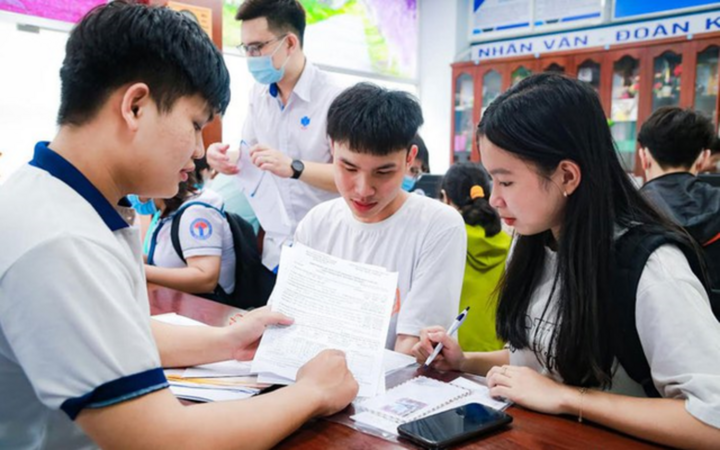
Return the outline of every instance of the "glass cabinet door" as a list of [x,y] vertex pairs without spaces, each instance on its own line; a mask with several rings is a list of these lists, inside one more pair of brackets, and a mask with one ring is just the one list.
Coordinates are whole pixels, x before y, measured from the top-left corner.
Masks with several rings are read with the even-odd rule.
[[581,63],[578,67],[577,78],[581,81],[585,82],[592,86],[595,91],[599,93],[600,86],[601,70],[601,64],[589,59],[588,59]]
[[619,152],[622,163],[626,171],[630,172],[634,170],[639,96],[640,80],[639,60],[626,55],[613,64],[613,73],[611,107],[611,131]]
[[473,77],[467,73],[463,73],[457,77],[456,82],[454,106],[454,126],[453,135],[454,139],[453,148],[453,158],[454,162],[462,162],[470,160],[474,133],[473,113],[474,97],[474,86]]
[[667,51],[654,59],[653,66],[652,95],[652,111],[664,106],[677,106],[680,102],[680,92],[682,68],[682,55],[671,51]]
[[524,66],[520,66],[513,71],[511,75],[511,86],[514,86],[524,79],[531,75],[532,75],[532,71]]
[[718,61],[720,54],[720,47],[716,46],[712,46],[697,54],[696,77],[694,99],[694,109],[702,113],[712,120],[717,127],[717,113],[716,108],[718,92]]
[[483,76],[482,93],[482,99],[481,118],[487,108],[502,92],[502,77],[499,71],[490,70]]

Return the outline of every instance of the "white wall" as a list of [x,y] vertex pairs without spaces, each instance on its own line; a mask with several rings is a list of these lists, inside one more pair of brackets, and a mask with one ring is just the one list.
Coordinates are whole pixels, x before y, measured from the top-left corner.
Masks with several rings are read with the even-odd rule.
[[3,64],[0,74],[0,162],[0,183],[4,182],[12,172],[31,159],[36,141],[53,139],[56,130],[55,122],[59,104],[60,92],[59,70],[64,56],[64,48],[67,38],[67,32],[42,30],[38,33],[18,31],[12,22],[0,21],[0,60]]
[[433,173],[444,173],[450,165],[450,152],[452,81],[450,64],[454,61],[455,56],[466,48],[468,44],[467,16],[469,9],[469,0],[419,0],[420,33],[419,40],[419,93],[424,114],[425,124],[421,130],[421,134],[429,149],[431,169]]

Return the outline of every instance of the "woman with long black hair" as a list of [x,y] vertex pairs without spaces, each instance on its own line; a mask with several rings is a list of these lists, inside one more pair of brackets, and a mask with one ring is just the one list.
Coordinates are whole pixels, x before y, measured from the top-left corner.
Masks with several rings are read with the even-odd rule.
[[[703,266],[687,233],[668,221],[642,198],[620,165],[599,99],[591,87],[580,81],[553,74],[531,76],[497,98],[485,112],[477,130],[483,164],[495,181],[490,203],[518,234],[501,287],[497,318],[498,335],[509,344],[507,349],[494,352],[466,353],[439,327],[426,328],[413,352],[422,361],[437,342],[445,347],[434,365],[441,369],[454,369],[486,375],[492,396],[502,396],[530,409],[551,414],[571,414],[644,439],[678,447],[716,448],[720,439],[720,325],[711,312]],[[618,298],[622,249],[616,245],[625,235],[639,232],[667,239],[643,263],[635,291],[625,298]],[[646,367],[648,381],[637,379],[637,367]],[[634,333],[641,351],[628,353]]]

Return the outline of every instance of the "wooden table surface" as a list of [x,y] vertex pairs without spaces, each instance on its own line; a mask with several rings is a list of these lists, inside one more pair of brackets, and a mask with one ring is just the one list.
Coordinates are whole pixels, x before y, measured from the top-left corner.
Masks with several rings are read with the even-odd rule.
[[[546,415],[513,406],[506,410],[514,419],[509,428],[480,439],[453,448],[472,449],[478,448],[489,449],[626,449],[649,449],[658,447],[652,444],[629,437],[587,422],[579,423],[575,418]],[[360,432],[343,425],[325,420],[313,420],[280,443],[276,448],[285,449],[327,449],[350,450],[375,449],[385,450],[408,448],[418,448],[410,444],[391,442]],[[229,318],[241,311],[235,308],[165,288],[152,287],[149,291],[151,314],[157,314],[173,312],[210,325],[219,326],[228,324]]]

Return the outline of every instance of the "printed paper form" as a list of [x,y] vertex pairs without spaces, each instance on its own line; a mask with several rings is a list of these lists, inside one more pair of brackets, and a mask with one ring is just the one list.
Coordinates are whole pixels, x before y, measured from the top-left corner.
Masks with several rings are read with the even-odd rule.
[[397,285],[397,273],[391,273],[380,267],[346,261],[311,249],[297,243],[294,247],[284,247],[282,251],[279,276],[269,302],[273,310],[281,312],[295,319],[294,325],[284,327],[268,327],[262,338],[252,366],[252,371],[260,374],[259,381],[265,383],[264,372],[274,375],[273,380],[279,377],[295,380],[298,369],[324,349],[338,349],[345,352],[350,370],[360,385],[359,397],[371,397],[382,391],[379,387],[380,381],[384,374],[383,363],[384,347]]
[[261,225],[265,231],[282,235],[290,235],[292,231],[291,222],[284,204],[275,176],[271,173],[260,169],[251,162],[248,144],[242,142],[240,148],[240,158],[238,164],[241,173],[234,178],[240,189],[246,196]]

